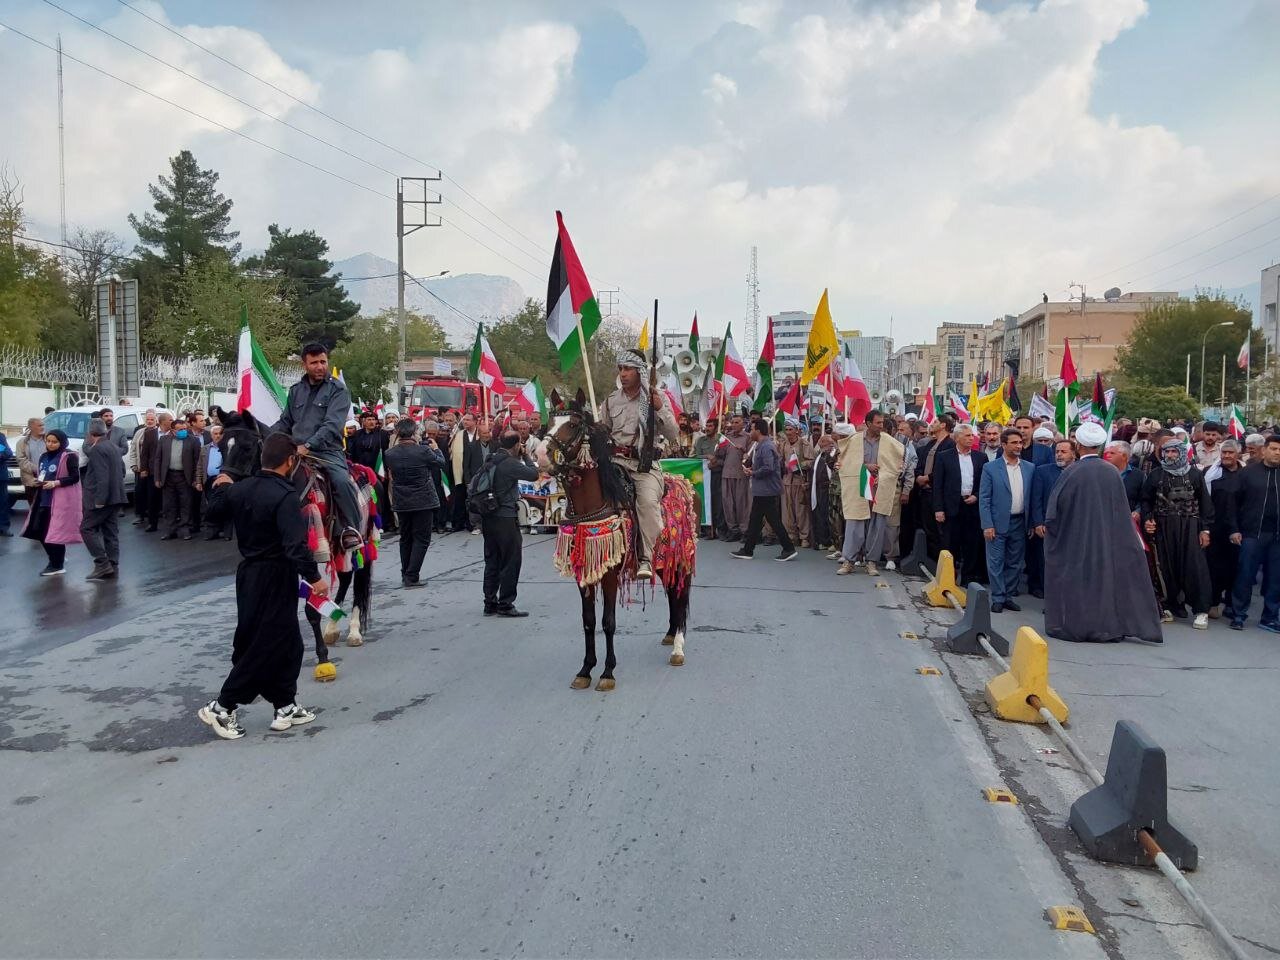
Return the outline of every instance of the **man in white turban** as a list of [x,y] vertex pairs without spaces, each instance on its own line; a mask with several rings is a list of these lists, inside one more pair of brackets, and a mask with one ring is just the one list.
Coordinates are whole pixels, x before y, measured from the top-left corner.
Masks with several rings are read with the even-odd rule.
[[1066,468],[1050,494],[1046,512],[1045,564],[1046,568],[1045,624],[1048,635],[1070,641],[1112,642],[1129,638],[1162,643],[1160,613],[1149,576],[1141,538],[1131,516],[1124,486],[1118,472],[1098,456],[1108,439],[1107,430],[1095,422],[1085,422],[1075,432],[1080,459]]

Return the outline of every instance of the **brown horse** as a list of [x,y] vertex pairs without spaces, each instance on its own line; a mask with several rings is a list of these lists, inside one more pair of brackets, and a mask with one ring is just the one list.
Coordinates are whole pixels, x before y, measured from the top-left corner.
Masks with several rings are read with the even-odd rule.
[[[585,646],[584,663],[570,686],[574,689],[587,689],[597,662],[595,638],[597,585],[603,596],[602,624],[606,641],[605,665],[595,689],[614,690],[616,606],[620,588],[629,583],[636,567],[634,544],[639,532],[632,513],[634,490],[626,472],[612,461],[612,444],[607,430],[586,411],[574,410],[554,428],[546,447],[547,468],[559,481],[565,496],[565,511],[557,540],[555,562],[560,574],[574,577],[580,589]],[[668,663],[676,667],[685,663],[684,644],[695,560],[697,522],[692,487],[684,478],[666,477],[663,503],[664,530],[652,558],[655,576],[662,581],[669,605],[669,624],[662,643],[674,647]]]

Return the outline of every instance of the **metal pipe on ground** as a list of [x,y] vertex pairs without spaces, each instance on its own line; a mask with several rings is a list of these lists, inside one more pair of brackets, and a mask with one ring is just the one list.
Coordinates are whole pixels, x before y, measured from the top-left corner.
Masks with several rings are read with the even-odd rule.
[[[1230,932],[1205,903],[1185,876],[1163,851],[1156,840],[1148,830],[1142,828],[1138,833],[1138,839],[1145,852],[1152,858],[1153,865],[1171,882],[1179,894],[1210,932],[1226,955],[1234,960],[1250,960]],[[1027,702],[1037,711],[1066,747],[1083,771],[1097,787],[1104,783],[1103,776],[1037,696],[1033,694],[1027,697]],[[985,636],[979,634],[978,641],[988,655],[1005,673],[1010,670],[1009,663],[994,650]],[[949,590],[943,594],[957,612],[963,613],[963,607]]]

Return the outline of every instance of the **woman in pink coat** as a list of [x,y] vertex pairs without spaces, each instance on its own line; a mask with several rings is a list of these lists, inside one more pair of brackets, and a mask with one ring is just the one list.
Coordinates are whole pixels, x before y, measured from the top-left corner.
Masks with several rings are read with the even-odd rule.
[[40,576],[63,575],[66,544],[83,542],[79,530],[83,513],[78,456],[69,449],[66,433],[59,430],[50,430],[44,436],[46,451],[40,458],[36,474],[38,494],[28,513],[27,521],[22,532],[23,537],[41,542],[48,557],[48,564]]

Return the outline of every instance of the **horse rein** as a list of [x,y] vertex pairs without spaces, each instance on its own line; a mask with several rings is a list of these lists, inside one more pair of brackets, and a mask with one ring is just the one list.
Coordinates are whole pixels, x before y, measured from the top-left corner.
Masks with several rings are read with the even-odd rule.
[[592,458],[586,443],[590,428],[583,420],[576,420],[574,434],[569,441],[563,442],[553,435],[547,438],[547,458],[551,466],[551,474],[561,482],[565,499],[565,509],[562,519],[565,524],[591,523],[606,519],[621,512],[621,508],[606,502],[598,509],[586,514],[575,514],[571,492],[574,469],[598,469],[598,465]]

